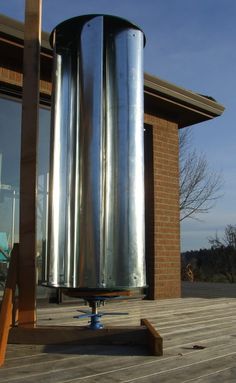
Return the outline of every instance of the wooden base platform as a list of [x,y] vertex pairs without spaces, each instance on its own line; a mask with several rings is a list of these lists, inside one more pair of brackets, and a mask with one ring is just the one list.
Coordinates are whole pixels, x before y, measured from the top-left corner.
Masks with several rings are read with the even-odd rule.
[[[217,284],[184,282],[183,287],[184,299],[170,299],[153,301],[147,300],[120,301],[107,303],[106,312],[129,311],[129,315],[123,316],[105,316],[103,322],[105,326],[139,326],[141,318],[147,318],[163,337],[163,357],[149,356],[144,346],[124,346],[114,345],[82,346],[78,344],[64,345],[34,345],[8,344],[5,363],[0,370],[0,383],[11,383],[69,383],[106,383],[110,382],[155,383],[218,383],[234,383],[236,379],[236,284]],[[87,326],[87,318],[79,320],[72,318],[79,308],[83,309],[85,305],[76,303],[67,305],[41,304],[37,310],[37,322],[39,326]],[[198,298],[198,292],[202,297]]]
[[[0,315],[0,366],[4,364],[7,345],[7,343],[41,345],[50,345],[59,344],[68,345],[72,344],[83,345],[136,345],[147,346],[151,355],[158,356],[163,355],[163,346],[162,339],[159,334],[147,319],[141,319],[141,326],[123,327],[121,326],[107,327],[97,330],[80,326],[66,326],[34,327],[36,323],[31,321],[30,322],[18,321],[18,326],[16,326],[18,314],[17,300],[15,296],[15,292],[17,283],[17,269],[19,250],[19,246],[15,245],[12,252],[6,284],[2,304]],[[69,289],[68,292],[92,302],[95,298],[99,300],[100,294],[103,296],[101,300],[119,295],[129,296],[130,291],[107,291],[97,292],[98,296],[94,291],[83,292]],[[96,299],[94,307],[90,305],[96,312]]]
[[141,326],[131,326],[127,327],[117,326],[106,327],[99,330],[92,330],[83,326],[52,326],[48,327],[44,326],[34,328],[14,327],[9,331],[8,343],[18,344],[51,345],[60,344],[69,345],[73,344],[82,345],[125,345],[130,346],[139,345],[147,347],[149,349],[150,355],[159,356],[163,355],[163,343],[160,335],[147,319],[141,319]]

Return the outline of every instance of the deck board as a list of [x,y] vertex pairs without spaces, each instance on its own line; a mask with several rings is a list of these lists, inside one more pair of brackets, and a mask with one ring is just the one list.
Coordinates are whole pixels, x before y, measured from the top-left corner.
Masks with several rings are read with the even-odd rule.
[[[107,316],[103,319],[105,324],[114,325],[138,325],[143,317],[148,318],[163,338],[164,346],[164,355],[160,357],[149,356],[147,350],[141,347],[121,346],[100,346],[58,345],[54,346],[30,345],[8,345],[5,365],[0,370],[0,382],[5,383],[74,383],[78,382],[95,383],[118,382],[157,383],[188,383],[192,382],[201,383],[236,382],[235,360],[236,356],[236,291],[235,286],[224,285],[196,284],[184,283],[186,298],[155,301],[124,300],[106,304],[101,310],[112,313],[117,312],[129,312],[129,315],[115,316]],[[73,318],[79,308],[85,308],[79,301],[78,306],[74,304],[39,306],[38,311],[38,325],[86,325],[87,319],[79,321]],[[194,349],[195,345],[205,347],[202,349]],[[196,294],[199,288],[199,296]]]

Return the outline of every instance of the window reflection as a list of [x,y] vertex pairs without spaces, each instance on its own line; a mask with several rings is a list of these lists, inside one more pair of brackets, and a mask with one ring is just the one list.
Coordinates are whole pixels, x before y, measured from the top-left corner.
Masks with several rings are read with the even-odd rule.
[[38,148],[38,176],[37,199],[37,250],[38,276],[40,282],[42,278],[42,257],[45,251],[46,242],[47,226],[48,193],[49,181],[49,157],[50,135],[50,110],[45,108],[40,108],[39,113],[39,125]]
[[[2,236],[7,237],[8,247],[8,251],[10,251],[14,242],[19,242],[19,189],[20,167],[20,135],[21,113],[21,104],[18,102],[1,98],[0,101],[0,233],[3,233]],[[4,243],[0,243],[0,246],[3,247]]]
[[[0,98],[0,248],[4,251],[0,253],[0,263],[4,262],[4,257],[3,252],[10,253],[14,243],[19,241],[19,201],[20,169],[20,142],[21,120],[21,102],[7,98]],[[39,276],[41,280],[41,265],[42,253],[46,239],[46,221],[47,209],[48,187],[49,152],[50,130],[50,111],[45,108],[40,108],[39,117],[38,176],[37,203],[37,257]],[[1,266],[0,268],[0,284],[1,282]]]

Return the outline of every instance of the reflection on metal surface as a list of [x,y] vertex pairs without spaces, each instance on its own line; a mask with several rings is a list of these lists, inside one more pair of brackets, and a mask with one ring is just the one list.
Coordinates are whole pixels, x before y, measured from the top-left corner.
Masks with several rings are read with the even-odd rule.
[[54,49],[54,81],[52,111],[51,164],[47,263],[45,281],[47,285],[67,287],[99,289],[126,289],[145,286],[144,221],[144,205],[143,112],[143,66],[142,62],[144,38],[143,33],[135,26],[126,21],[110,16],[93,15],[69,20],[56,27],[51,36],[51,42]]

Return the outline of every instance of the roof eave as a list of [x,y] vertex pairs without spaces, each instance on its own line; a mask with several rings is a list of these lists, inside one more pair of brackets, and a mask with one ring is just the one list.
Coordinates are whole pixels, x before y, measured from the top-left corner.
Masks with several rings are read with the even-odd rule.
[[[145,111],[171,119],[178,124],[180,128],[195,124],[220,116],[224,112],[224,107],[219,103],[208,98],[170,83],[152,75],[145,73],[144,78],[144,91]],[[24,39],[24,23],[12,19],[4,15],[0,14],[1,28],[0,26],[1,33],[11,37],[12,40],[17,40],[22,42]],[[49,58],[52,54],[49,42],[49,34],[43,31],[41,43],[42,47],[42,51],[47,53]]]
[[159,106],[164,115],[167,110],[172,114],[172,118],[179,124],[179,127],[184,127],[208,120],[220,116],[223,112],[225,108],[221,104],[206,97],[180,87],[166,81],[164,81],[157,77],[145,73],[144,80],[144,88],[146,96],[154,100],[157,107]]

